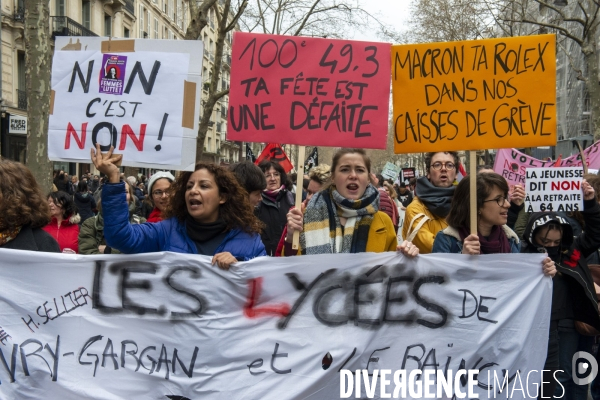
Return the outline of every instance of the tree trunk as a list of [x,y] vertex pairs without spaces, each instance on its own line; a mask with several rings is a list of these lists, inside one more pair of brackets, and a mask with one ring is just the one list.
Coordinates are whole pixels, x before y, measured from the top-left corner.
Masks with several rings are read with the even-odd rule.
[[48,125],[50,100],[51,51],[49,33],[49,2],[44,0],[25,0],[25,42],[26,54],[25,69],[27,86],[26,90],[28,102],[28,123],[27,142],[26,163],[32,172],[38,183],[45,192],[49,192],[52,186],[52,164],[48,158]]

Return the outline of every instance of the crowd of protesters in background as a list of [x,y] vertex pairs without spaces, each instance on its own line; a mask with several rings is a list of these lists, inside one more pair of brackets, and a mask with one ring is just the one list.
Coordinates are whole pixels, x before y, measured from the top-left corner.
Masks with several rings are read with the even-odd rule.
[[[595,352],[594,343],[600,332],[600,321],[596,296],[600,291],[593,278],[600,275],[600,176],[587,174],[582,182],[583,211],[568,213],[527,213],[524,208],[525,190],[522,185],[510,185],[489,166],[480,166],[476,176],[466,176],[457,184],[458,154],[454,152],[436,152],[425,155],[425,175],[405,181],[386,179],[372,170],[370,159],[363,149],[340,149],[334,155],[330,165],[320,164],[307,171],[301,186],[296,186],[282,166],[274,161],[263,161],[258,166],[247,160],[227,167],[199,162],[193,171],[174,174],[168,171],[156,171],[149,178],[123,175],[117,166],[122,158],[111,151],[102,154],[98,148],[92,152],[92,160],[99,173],[70,176],[61,170],[54,172],[52,192],[44,194],[29,170],[22,164],[0,158],[0,248],[87,254],[107,254],[170,251],[211,256],[213,264],[225,270],[237,262],[261,256],[292,256],[322,254],[396,251],[408,257],[431,253],[461,253],[470,255],[508,253],[547,253],[540,270],[553,279],[553,295],[544,380],[544,393],[562,394],[551,376],[558,369],[557,379],[565,389],[565,399],[587,399],[588,385],[573,385],[571,359],[577,351]],[[476,180],[477,234],[470,233],[469,218],[470,182]],[[600,383],[598,379],[591,384],[592,397],[600,400]],[[302,191],[302,207],[294,207],[296,191]],[[299,233],[298,250],[292,248],[294,233]]]

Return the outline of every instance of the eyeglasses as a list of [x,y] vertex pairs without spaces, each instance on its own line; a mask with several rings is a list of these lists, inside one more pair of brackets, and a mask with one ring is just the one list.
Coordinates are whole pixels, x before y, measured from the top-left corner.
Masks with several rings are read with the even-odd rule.
[[280,177],[280,173],[274,173],[270,174],[265,174],[265,178],[269,179],[270,178],[278,178]]
[[431,168],[435,169],[433,170],[438,170],[442,169],[443,165],[446,169],[447,170],[454,170],[455,168],[455,164],[451,162],[441,163],[443,162],[436,162],[432,164],[431,163]]
[[492,201],[496,201],[496,202],[500,207],[504,206],[506,201],[510,201],[508,197],[502,196],[500,196],[493,199],[485,200],[484,199],[483,203]]
[[168,191],[156,190],[152,192],[152,194],[154,197],[158,197],[169,196],[169,192]]

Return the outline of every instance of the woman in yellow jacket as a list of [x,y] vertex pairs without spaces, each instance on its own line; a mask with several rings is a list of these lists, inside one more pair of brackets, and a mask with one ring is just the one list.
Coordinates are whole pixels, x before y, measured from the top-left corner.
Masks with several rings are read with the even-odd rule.
[[[335,153],[332,163],[332,185],[327,189],[313,196],[306,207],[304,214],[298,209],[292,209],[287,215],[287,232],[283,255],[345,253],[400,251],[409,256],[418,255],[418,248],[407,241],[398,246],[393,223],[387,214],[378,210],[379,204],[379,192],[370,182],[370,160],[363,149],[355,149],[343,148]],[[292,240],[294,231],[300,231],[300,250],[292,251]]]

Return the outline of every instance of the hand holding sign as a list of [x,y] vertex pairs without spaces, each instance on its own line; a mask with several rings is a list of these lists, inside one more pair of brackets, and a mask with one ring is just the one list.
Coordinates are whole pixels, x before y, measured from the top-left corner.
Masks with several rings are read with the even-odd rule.
[[519,185],[514,185],[513,188],[510,198],[510,202],[516,204],[514,205],[520,206],[524,203],[525,199],[525,190],[523,186]]
[[465,238],[463,244],[462,254],[464,254],[475,255],[480,254],[480,244],[478,236],[474,234],[471,234]]
[[582,189],[584,196],[584,200],[591,200],[595,199],[595,191],[593,187],[588,183],[586,179],[583,179],[582,184]]
[[91,148],[90,152],[92,161],[97,169],[103,174],[108,175],[110,183],[118,183],[120,179],[120,174],[119,165],[121,164],[123,156],[120,154],[113,154],[114,148],[112,145],[107,153],[103,154],[100,149],[100,143],[96,144],[96,149]]

